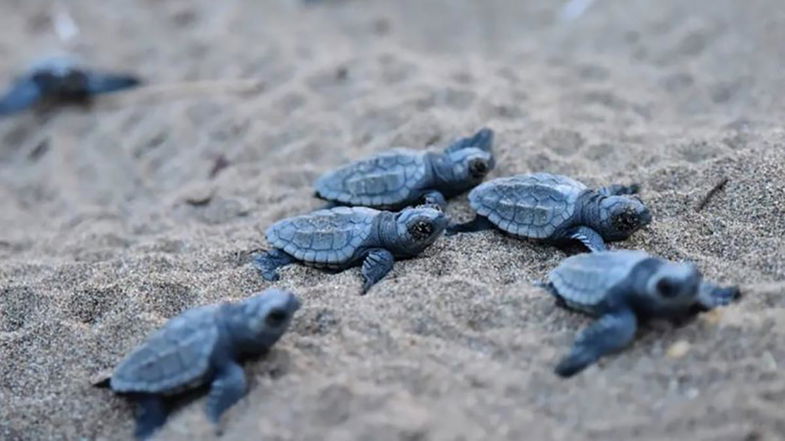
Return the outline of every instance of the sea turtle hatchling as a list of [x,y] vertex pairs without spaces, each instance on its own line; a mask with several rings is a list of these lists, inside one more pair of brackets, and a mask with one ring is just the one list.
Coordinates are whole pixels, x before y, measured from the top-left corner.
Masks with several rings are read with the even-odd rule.
[[278,221],[266,230],[267,242],[274,248],[255,257],[254,263],[264,279],[271,281],[278,280],[277,268],[298,261],[317,267],[340,270],[359,265],[364,279],[362,290],[363,294],[391,270],[396,258],[409,258],[417,256],[439,237],[447,225],[446,215],[437,207],[433,206],[408,207],[399,212],[381,211],[365,207],[336,207]]
[[395,210],[420,203],[433,204],[444,208],[447,198],[460,194],[478,185],[495,166],[492,149],[494,135],[491,129],[483,128],[471,137],[462,138],[454,142],[442,152],[422,151],[400,148],[381,153],[366,159],[350,163],[336,170],[325,173],[316,182],[316,196],[329,201],[335,205],[360,206]]
[[73,59],[65,57],[51,57],[36,63],[24,74],[16,78],[14,82],[0,99],[0,116],[19,112],[41,102],[57,103],[62,102],[85,102],[94,95],[117,91],[137,86],[142,82],[135,76],[122,73],[96,72],[80,65]]
[[652,256],[642,251],[620,250],[575,255],[566,259],[549,274],[548,283],[543,285],[556,297],[558,303],[562,306],[598,317],[597,321],[579,334],[570,353],[558,363],[555,372],[562,377],[569,377],[579,372],[606,354],[620,350],[633,340],[639,321],[650,318],[680,319],[697,310],[706,310],[729,304],[740,296],[738,286],[723,288],[703,280],[700,271],[693,263],[673,262]]
[[614,185],[596,190],[590,189],[582,183],[565,176],[543,173],[534,173],[494,179],[474,188],[469,195],[470,206],[476,211],[476,217],[470,222],[448,227],[447,234],[478,231],[486,229],[497,228],[516,237],[533,239],[553,243],[577,240],[581,242],[591,251],[606,251],[606,241],[617,241],[626,239],[637,230],[651,222],[651,215],[647,207],[637,198],[629,195],[637,193],[639,189],[638,185]]
[[127,395],[138,404],[136,439],[146,439],[165,423],[168,412],[165,398],[203,385],[210,385],[206,408],[207,417],[215,424],[224,412],[247,393],[245,373],[239,363],[242,357],[265,353],[285,332],[294,313],[299,307],[299,302],[293,294],[273,288],[237,303],[224,303],[193,308],[170,320],[119,364],[110,378],[96,385],[111,388],[114,392]]

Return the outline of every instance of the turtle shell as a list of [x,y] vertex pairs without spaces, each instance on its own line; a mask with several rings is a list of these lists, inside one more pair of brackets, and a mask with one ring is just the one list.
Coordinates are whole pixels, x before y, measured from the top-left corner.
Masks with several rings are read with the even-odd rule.
[[502,230],[516,236],[539,239],[548,238],[575,214],[577,198],[588,188],[583,184],[565,176],[537,173],[494,179],[479,186],[470,192],[469,199],[472,208],[480,215],[485,217]]
[[321,210],[308,214],[282,220],[269,227],[266,232],[267,240],[271,245],[284,251],[299,260],[309,263],[328,265],[340,265],[351,261],[359,247],[371,236],[374,218],[381,212],[365,207],[337,207],[331,209]]
[[199,384],[209,372],[211,356],[219,337],[219,331],[215,321],[215,315],[220,305],[210,305],[189,310],[167,322],[164,327],[153,334],[139,347],[131,353],[118,365],[110,380],[111,387],[115,392],[159,393],[163,394],[176,392]]
[[550,272],[549,281],[554,290],[556,295],[565,301],[569,307],[591,313],[605,298],[612,288],[627,278],[634,266],[651,256],[642,251],[625,250],[611,251],[578,254],[565,259],[560,265]]
[[383,208],[393,208],[408,204],[421,196],[422,189],[428,185],[424,182],[430,175],[426,158],[427,152],[399,148],[385,152],[364,160],[357,161],[323,175],[316,181],[316,191],[320,197],[347,205],[368,206]]

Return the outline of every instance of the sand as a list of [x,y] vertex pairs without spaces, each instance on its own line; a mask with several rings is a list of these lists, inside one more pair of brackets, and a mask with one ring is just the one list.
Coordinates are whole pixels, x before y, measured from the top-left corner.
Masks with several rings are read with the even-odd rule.
[[[273,221],[320,207],[311,184],[321,172],[392,146],[437,147],[486,125],[497,131],[497,176],[534,171],[564,173],[594,185],[640,181],[656,222],[616,248],[640,248],[668,258],[695,260],[710,279],[742,286],[744,301],[679,327],[658,323],[644,327],[633,346],[565,382],[551,371],[588,318],[562,309],[533,284],[567,255],[562,251],[486,232],[441,239],[420,258],[402,262],[365,297],[361,296],[358,269],[335,275],[296,265],[284,269],[278,286],[295,291],[305,303],[290,331],[266,358],[246,364],[251,392],[223,419],[221,440],[435,440],[785,440],[785,240],[785,105],[780,92],[785,89],[785,16],[779,0],[597,1],[574,22],[558,21],[559,1],[321,1],[305,6],[297,1],[114,1],[68,1],[81,32],[71,48],[97,66],[136,69],[152,86],[100,100],[89,109],[70,108],[0,120],[0,440],[123,440],[132,437],[132,405],[89,384],[170,317],[192,306],[240,298],[268,287],[248,264],[249,252],[266,246],[262,232]],[[0,78],[4,81],[32,58],[60,49],[48,23],[51,3],[8,0],[0,17]],[[202,412],[204,398],[183,405],[157,437],[161,440],[216,440]],[[447,212],[458,221],[471,217],[465,196],[452,201]],[[702,197],[723,178],[728,180],[700,212],[695,209]]]

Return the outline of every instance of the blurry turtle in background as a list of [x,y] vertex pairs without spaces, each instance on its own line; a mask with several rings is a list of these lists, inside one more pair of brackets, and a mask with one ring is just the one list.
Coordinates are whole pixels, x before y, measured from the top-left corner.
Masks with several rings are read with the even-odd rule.
[[87,103],[94,95],[113,92],[135,87],[141,84],[141,80],[136,76],[127,73],[94,71],[81,65],[71,57],[52,57],[33,64],[25,73],[17,77],[0,99],[0,116],[18,113],[35,105],[42,104]]
[[276,269],[296,262],[300,262],[321,268],[340,271],[359,265],[364,281],[362,289],[363,294],[390,272],[396,260],[416,257],[437,240],[447,226],[448,220],[444,213],[436,206],[407,207],[399,212],[381,211],[365,207],[337,207],[281,220],[275,223],[266,230],[266,238],[273,248],[254,257],[254,265],[266,281],[277,281],[280,277]]

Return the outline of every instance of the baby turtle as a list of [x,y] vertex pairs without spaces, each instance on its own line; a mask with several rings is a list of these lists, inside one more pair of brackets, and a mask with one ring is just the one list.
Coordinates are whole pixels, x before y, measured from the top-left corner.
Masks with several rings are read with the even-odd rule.
[[299,307],[299,302],[293,294],[275,289],[270,289],[237,303],[215,304],[191,309],[170,320],[120,363],[111,377],[97,385],[110,387],[114,392],[127,395],[136,401],[138,407],[135,437],[145,440],[164,424],[168,413],[165,397],[205,385],[210,385],[206,409],[207,416],[215,424],[224,412],[247,393],[246,375],[238,362],[243,358],[264,353],[279,339],[286,330],[294,313]]
[[137,86],[142,82],[136,77],[128,74],[100,72],[93,71],[79,65],[73,59],[58,57],[46,59],[35,64],[24,74],[19,76],[0,99],[0,116],[19,112],[32,106],[37,103],[86,102],[94,95],[117,91]]
[[628,196],[639,192],[639,185],[614,185],[596,190],[590,189],[583,184],[568,177],[544,173],[534,173],[494,179],[475,188],[469,195],[470,204],[477,214],[473,220],[467,223],[448,227],[448,234],[497,228],[516,237],[534,239],[557,244],[571,240],[579,240],[591,251],[606,251],[605,241],[617,241],[626,239],[637,230],[651,222],[650,212],[638,198]]
[[353,162],[321,176],[316,182],[316,196],[329,201],[335,205],[362,206],[395,210],[420,203],[437,205],[444,208],[447,198],[460,194],[478,185],[493,168],[495,164],[491,149],[494,135],[491,129],[483,128],[474,135],[457,140],[442,152],[423,151],[401,148],[397,148],[360,161]]
[[392,269],[395,258],[411,258],[418,255],[435,241],[445,229],[447,220],[443,212],[435,206],[410,207],[398,212],[381,211],[364,207],[338,207],[316,211],[312,213],[282,220],[269,227],[266,232],[267,241],[275,248],[256,257],[254,263],[264,279],[274,281],[279,279],[277,268],[298,261],[318,267],[339,270],[360,265],[364,281],[362,292],[366,292]]
[[554,372],[563,377],[569,377],[579,372],[606,354],[620,350],[631,342],[635,335],[639,320],[650,318],[680,319],[697,310],[706,310],[726,305],[740,296],[738,287],[723,288],[704,281],[698,268],[693,263],[671,262],[648,254],[642,251],[620,250],[575,255],[566,259],[549,274],[549,283],[544,285],[556,298],[558,303],[564,307],[598,317],[597,321],[579,334],[570,353],[557,366]]

